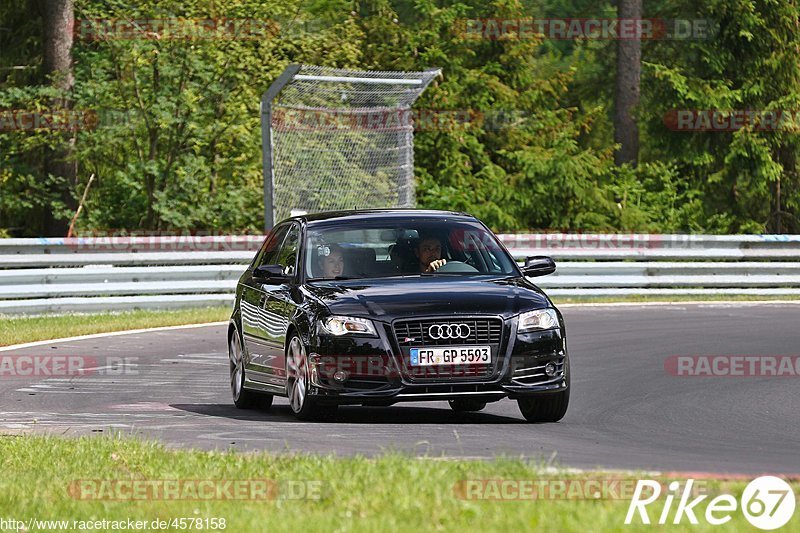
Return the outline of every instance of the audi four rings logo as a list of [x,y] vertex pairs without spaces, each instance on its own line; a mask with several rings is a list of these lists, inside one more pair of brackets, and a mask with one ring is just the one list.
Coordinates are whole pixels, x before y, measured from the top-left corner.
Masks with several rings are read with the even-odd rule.
[[428,332],[429,336],[434,340],[449,339],[465,339],[469,337],[471,330],[467,324],[445,324],[443,325],[433,325],[429,327]]

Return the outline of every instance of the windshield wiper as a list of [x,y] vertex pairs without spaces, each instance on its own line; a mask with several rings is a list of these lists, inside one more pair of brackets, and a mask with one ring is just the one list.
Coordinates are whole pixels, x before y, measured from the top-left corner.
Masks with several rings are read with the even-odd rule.
[[306,281],[312,282],[310,281],[335,281],[346,280],[363,279],[355,277],[348,276],[338,276],[334,277],[322,277],[310,278]]

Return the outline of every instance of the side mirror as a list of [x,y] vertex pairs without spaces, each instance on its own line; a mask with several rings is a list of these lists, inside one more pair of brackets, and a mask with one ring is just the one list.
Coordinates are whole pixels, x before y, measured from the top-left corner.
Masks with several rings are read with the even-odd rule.
[[553,259],[547,256],[534,256],[532,257],[527,257],[522,271],[525,276],[533,277],[547,275],[556,271],[556,265]]
[[252,277],[255,282],[265,284],[286,283],[291,277],[286,275],[283,272],[283,267],[280,265],[272,264],[270,265],[262,265],[254,269]]

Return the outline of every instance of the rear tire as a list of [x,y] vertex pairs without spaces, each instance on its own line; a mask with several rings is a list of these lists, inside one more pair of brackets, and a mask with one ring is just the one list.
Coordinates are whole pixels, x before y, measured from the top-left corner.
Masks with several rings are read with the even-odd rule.
[[235,327],[228,344],[231,389],[233,398],[234,405],[240,409],[248,409],[259,408],[268,409],[272,406],[273,396],[271,395],[258,393],[244,388],[245,382],[245,371],[243,359],[243,352],[241,338]]
[[478,400],[466,398],[459,398],[457,399],[449,400],[450,407],[453,411],[460,412],[478,412],[485,408],[486,403]]
[[570,394],[570,374],[569,359],[567,358],[565,365],[565,381],[567,386],[566,390],[550,394],[539,396],[532,398],[520,398],[517,400],[520,411],[528,422],[537,423],[541,423],[558,422],[564,417],[568,409]]
[[287,387],[287,394],[292,411],[298,420],[309,421],[330,421],[334,419],[338,410],[338,405],[319,405],[314,398],[308,398],[308,392],[310,380],[309,375],[309,367],[305,347],[298,336],[293,336],[287,349],[286,363]]

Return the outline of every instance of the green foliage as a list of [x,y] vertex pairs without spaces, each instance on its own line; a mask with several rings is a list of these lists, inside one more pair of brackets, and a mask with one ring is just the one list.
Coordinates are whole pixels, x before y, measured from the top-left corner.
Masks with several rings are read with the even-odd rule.
[[[99,176],[99,189],[92,194],[84,224],[94,228],[196,229],[238,231],[262,227],[259,100],[262,92],[289,62],[318,62],[345,67],[356,62],[357,52],[348,41],[353,31],[345,25],[332,26],[316,34],[297,33],[299,3],[275,5],[246,1],[217,2],[212,10],[207,3],[174,3],[153,1],[141,3],[130,18],[158,18],[161,11],[180,18],[245,18],[257,21],[288,20],[280,38],[207,40],[134,40],[82,43],[77,54],[79,58],[76,76],[81,82],[76,99],[104,110],[109,115],[100,128],[84,135],[79,158]],[[115,10],[108,11],[96,2],[83,2],[82,17],[89,19],[120,17]],[[320,40],[325,41],[333,57],[320,56]]]
[[[21,225],[30,220],[43,218],[48,211],[64,218],[70,217],[62,198],[55,192],[64,181],[63,177],[44,174],[42,163],[46,148],[55,146],[61,141],[60,137],[46,131],[15,130],[15,126],[24,121],[16,112],[12,117],[7,113],[0,116],[0,227]],[[12,87],[4,91],[0,91],[0,110],[23,110],[28,113],[42,112],[47,113],[50,101],[60,95],[56,91],[48,87],[31,86],[22,88]]]
[[[751,125],[735,132],[673,132],[666,128],[662,117],[670,109],[771,111],[798,109],[800,70],[796,57],[800,39],[797,29],[799,12],[796,4],[776,1],[754,3],[747,0],[719,0],[697,3],[680,0],[661,3],[657,16],[713,20],[714,31],[710,38],[691,41],[674,41],[666,45],[651,43],[645,54],[644,101],[641,116],[646,132],[646,158],[672,162],[689,189],[696,192],[700,228],[720,232],[800,231],[800,221],[797,217],[799,179],[796,169],[799,145],[796,129],[766,129]],[[777,223],[779,181],[781,224]]]

